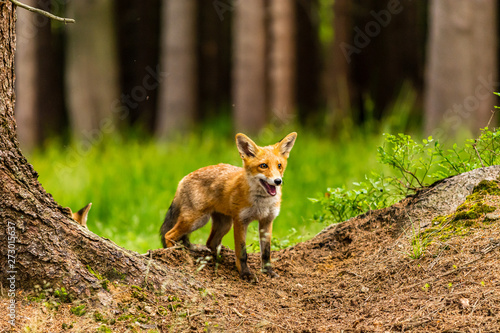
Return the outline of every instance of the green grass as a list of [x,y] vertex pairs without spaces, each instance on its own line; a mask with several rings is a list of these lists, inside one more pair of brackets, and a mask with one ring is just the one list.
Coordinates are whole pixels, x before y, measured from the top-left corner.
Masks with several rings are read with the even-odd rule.
[[[150,139],[110,137],[96,142],[66,146],[57,141],[47,143],[45,148],[32,153],[29,160],[40,175],[40,180],[46,190],[51,193],[57,202],[76,211],[89,202],[93,203],[88,222],[89,229],[100,236],[108,238],[126,248],[143,253],[149,249],[161,247],[158,233],[179,181],[185,175],[201,167],[219,163],[242,164],[232,135],[225,131],[205,129],[167,143],[159,144]],[[273,231],[276,246],[292,244],[311,237],[326,226],[310,219],[318,208],[308,198],[321,196],[327,188],[351,184],[378,167],[376,160],[376,148],[382,141],[382,136],[356,137],[340,142],[335,142],[308,131],[299,130],[296,143],[291,153],[284,179],[283,198],[280,216],[275,221]],[[259,146],[274,143],[290,131],[273,134],[268,133],[253,138]],[[211,223],[191,235],[192,243],[205,243]],[[257,249],[257,223],[251,224],[247,243]],[[223,240],[223,244],[233,248],[232,230]]]

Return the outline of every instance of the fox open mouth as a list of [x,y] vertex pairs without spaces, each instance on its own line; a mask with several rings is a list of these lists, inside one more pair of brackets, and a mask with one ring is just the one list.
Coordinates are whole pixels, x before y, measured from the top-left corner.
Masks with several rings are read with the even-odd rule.
[[276,186],[271,185],[265,181],[261,179],[260,180],[260,181],[263,186],[266,190],[269,195],[274,196],[275,196],[277,192],[276,190]]

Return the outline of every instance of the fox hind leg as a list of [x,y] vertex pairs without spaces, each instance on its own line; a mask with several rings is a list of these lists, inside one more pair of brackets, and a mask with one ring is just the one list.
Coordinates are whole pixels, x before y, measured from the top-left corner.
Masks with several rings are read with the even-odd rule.
[[210,234],[207,241],[206,246],[214,253],[216,253],[217,249],[221,243],[222,239],[230,230],[232,226],[232,217],[216,212],[211,214],[212,220],[212,226]]
[[178,206],[172,203],[168,211],[164,222],[160,230],[160,233],[163,246],[164,248],[173,246],[179,242],[190,249],[191,245],[189,238],[190,233],[205,225],[208,221],[210,217],[208,214],[202,214],[202,213],[186,215],[180,213]]

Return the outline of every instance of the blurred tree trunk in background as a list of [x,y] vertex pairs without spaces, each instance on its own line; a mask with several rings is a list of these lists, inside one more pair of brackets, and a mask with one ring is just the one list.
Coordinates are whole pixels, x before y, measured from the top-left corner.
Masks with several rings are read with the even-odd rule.
[[496,27],[497,1],[493,0],[432,0],[430,4],[430,25],[426,74],[425,109],[425,133],[442,139],[454,134],[461,128],[466,128],[477,133],[479,128],[486,126],[490,118],[494,103],[494,96],[492,92],[496,90],[497,62],[497,31]]
[[[55,47],[59,46],[56,40],[58,34],[52,33],[50,20],[43,16],[31,13],[25,10],[20,10],[16,24],[17,41],[16,58],[16,90],[18,101],[15,108],[16,118],[19,125],[18,135],[22,148],[31,149],[38,145],[51,134],[61,131],[66,119],[63,108],[62,84],[60,60],[60,53],[56,51]],[[50,0],[28,0],[25,4],[50,11]]]
[[[357,50],[351,54],[350,68],[354,91],[352,97],[355,123],[379,121],[390,116],[389,111],[395,111],[394,117],[408,117],[404,114],[398,115],[401,110],[390,110],[393,103],[398,97],[405,82],[410,82],[410,86],[418,93],[422,88],[422,75],[424,64],[423,51],[425,24],[425,9],[428,2],[423,0],[415,1],[410,0],[394,1],[356,0],[352,5],[352,22],[351,31],[352,35],[348,44]],[[405,102],[414,104],[413,99]],[[401,127],[400,132],[407,129]]]
[[73,135],[90,143],[96,142],[102,138],[102,134],[113,130],[117,116],[115,108],[120,99],[129,104],[132,97],[119,94],[119,81],[116,28],[114,17],[114,0],[95,0],[93,1],[68,1],[67,6],[67,16],[75,19],[77,23],[67,26],[66,61],[66,93],[68,104],[71,128]]
[[170,136],[176,132],[184,132],[195,122],[197,102],[196,33],[196,13],[197,5],[196,0],[163,0],[161,26],[161,47],[160,64],[162,69],[166,72],[167,76],[160,86],[159,105],[157,127],[157,134],[161,139]]
[[269,72],[270,76],[270,107],[274,115],[279,123],[289,123],[295,115],[295,78],[296,80],[295,61],[296,48],[295,41],[295,5],[294,1],[286,0],[270,0],[270,68]]
[[296,82],[296,90],[295,90],[299,120],[302,124],[315,125],[314,121],[319,120],[323,124],[322,111],[324,108],[324,93],[321,88],[320,80],[321,74],[321,61],[316,61],[312,59],[323,60],[318,28],[319,17],[318,9],[318,0],[310,0],[306,1],[297,1],[295,10],[296,14],[296,45],[296,61],[297,65]]
[[239,1],[235,7],[235,11],[233,21],[233,45],[234,49],[233,54],[233,106],[235,130],[255,134],[265,126],[267,120],[266,111],[266,42],[265,15],[265,4],[264,0],[253,0],[249,1]]
[[198,49],[197,51],[199,55],[198,62],[199,73],[198,78],[199,95],[198,106],[200,113],[201,119],[206,119],[215,117],[223,114],[226,115],[231,101],[231,21],[232,11],[228,10],[221,13],[214,7],[215,2],[211,1],[198,1]]
[[[125,95],[130,95],[130,102],[120,101],[120,106],[128,108],[130,115],[127,119],[127,123],[132,126],[140,126],[150,132],[154,132],[159,86],[159,80],[152,77],[151,71],[156,72],[159,59],[160,24],[161,0],[148,0],[147,4],[136,0],[121,0],[116,2],[116,17],[118,24],[118,39],[121,93]],[[125,117],[125,111],[119,118]]]
[[333,22],[331,22],[333,31],[333,36],[326,46],[325,75],[324,81],[325,87],[325,92],[327,99],[327,108],[331,114],[331,123],[333,130],[333,134],[336,135],[343,129],[350,128],[353,121],[351,113],[353,95],[350,68],[350,63],[342,51],[342,46],[348,43],[352,43],[352,4],[350,0],[334,0],[333,7],[329,9],[333,12]]
[[[38,53],[39,45],[41,40],[38,33],[40,29],[36,24],[37,16],[27,11],[18,11],[16,26],[16,32],[18,40],[15,59],[16,63],[16,93],[18,101],[15,107],[15,114],[18,125],[19,123],[18,135],[22,148],[32,149],[40,141],[40,134],[38,118],[38,114],[39,90],[40,86],[38,83],[39,79],[38,63],[40,58]],[[36,8],[37,0],[26,0],[26,4]]]

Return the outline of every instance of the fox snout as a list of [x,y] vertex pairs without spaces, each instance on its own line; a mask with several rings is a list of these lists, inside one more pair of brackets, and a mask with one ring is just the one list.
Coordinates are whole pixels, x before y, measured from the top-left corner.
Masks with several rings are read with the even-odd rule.
[[264,176],[263,179],[261,177],[260,181],[262,185],[269,195],[274,196],[277,194],[276,186],[280,186],[283,182],[282,178],[278,177],[273,179],[268,178]]

